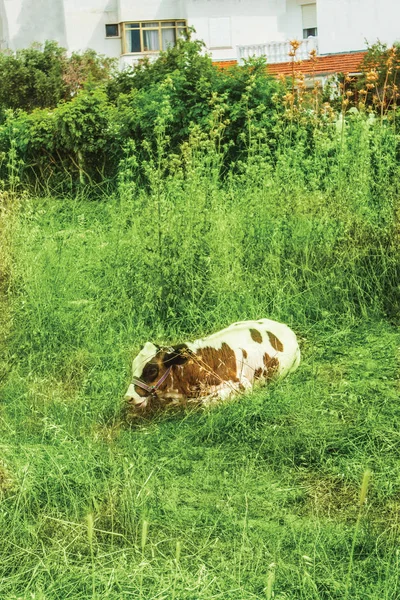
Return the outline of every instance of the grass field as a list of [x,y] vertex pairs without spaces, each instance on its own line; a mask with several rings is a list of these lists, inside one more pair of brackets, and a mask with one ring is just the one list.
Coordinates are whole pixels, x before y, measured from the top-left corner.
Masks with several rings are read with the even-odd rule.
[[[399,559],[400,457],[398,359],[400,332],[384,315],[397,257],[381,239],[382,220],[375,229],[371,214],[348,202],[324,203],[319,193],[305,200],[292,192],[290,211],[279,184],[271,180],[264,187],[217,189],[173,181],[160,194],[102,201],[21,198],[18,202],[5,201],[2,216],[2,323],[0,433],[0,599],[121,598],[203,600],[219,599],[399,599]],[[121,414],[121,399],[129,379],[129,362],[144,340],[176,341],[211,332],[239,318],[267,317],[288,321],[300,337],[303,359],[299,370],[287,379],[214,409],[161,415],[150,422],[127,425]],[[148,225],[154,206],[163,214]],[[263,217],[250,222],[249,210]],[[170,210],[171,196],[180,210]],[[237,234],[245,222],[247,235]]]
[[[400,334],[385,323],[379,322],[338,329],[333,328],[304,332],[302,368],[291,379],[214,410],[166,416],[141,427],[126,428],[108,414],[93,410],[83,390],[73,391],[61,382],[15,375],[4,389],[1,425],[2,474],[1,577],[3,598],[247,598],[391,598],[399,598],[398,518],[400,473],[398,420],[399,416],[396,352],[400,343]],[[372,469],[370,487],[356,533],[361,480],[366,469]],[[353,561],[349,577],[353,542]]]
[[[101,86],[93,79],[59,105],[55,96],[46,105],[44,92],[54,92],[55,79],[25,66],[21,72],[14,57],[3,57],[18,80],[0,110],[0,600],[400,600],[400,405],[399,401],[400,299],[400,212],[399,121],[396,49],[374,44],[360,80],[345,75],[333,88],[307,88],[295,61],[297,42],[292,42],[292,77],[279,82],[269,77],[262,59],[230,70],[216,70],[197,41],[181,41],[158,60],[114,76]],[[129,383],[131,361],[146,340],[168,345],[209,334],[239,320],[268,317],[288,324],[298,335],[303,356],[299,369],[285,380],[213,408],[167,412],[146,421],[126,419],[122,399]],[[42,60],[42,51],[30,49],[30,55]],[[45,107],[27,113],[21,107]]]

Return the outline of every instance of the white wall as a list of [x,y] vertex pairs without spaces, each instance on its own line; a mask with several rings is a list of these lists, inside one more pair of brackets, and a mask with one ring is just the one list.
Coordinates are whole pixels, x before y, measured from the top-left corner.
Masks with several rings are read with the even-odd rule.
[[140,1],[130,0],[119,0],[119,15],[120,21],[131,21],[154,20],[162,19],[167,20],[181,19],[185,18],[183,14],[184,9],[182,0],[144,0]]
[[42,43],[47,40],[55,40],[70,51],[76,51],[90,48],[110,56],[119,57],[121,45],[119,39],[105,39],[105,22],[118,22],[118,7],[117,0],[0,0],[0,18],[2,22],[2,34],[6,41],[3,46],[14,50],[27,47],[35,42]]
[[317,12],[319,45],[320,53],[322,54],[361,50],[366,48],[365,39],[370,44],[375,43],[377,39],[390,45],[395,41],[400,39],[400,0],[317,0]]
[[[313,0],[51,0],[0,0],[0,39],[7,40],[1,45],[14,49],[28,47],[31,43],[54,39],[69,50],[83,50],[89,47],[109,56],[119,57],[121,53],[121,39],[105,39],[105,24],[124,21],[168,19],[186,19],[197,31],[196,36],[205,41],[214,59],[236,59],[236,46],[302,38],[302,26],[301,5]],[[321,54],[359,50],[365,48],[365,39],[372,44],[378,39],[389,44],[400,38],[400,0],[317,0],[317,18],[319,45]]]
[[280,26],[284,40],[289,40],[294,39],[301,40],[303,33],[302,15],[301,4],[298,0],[286,0],[286,9],[280,21]]
[[[270,40],[285,40],[281,25],[284,19],[286,4],[285,0],[217,0],[213,2],[209,0],[185,0],[185,17],[190,25],[194,26],[196,33],[196,37],[204,41],[214,59],[219,60],[237,58],[236,46],[261,43]],[[217,41],[217,34],[219,30],[220,42]]]
[[[121,53],[121,39],[105,39],[105,24],[132,21],[167,19],[186,19],[196,30],[195,37],[204,40],[214,59],[218,60],[237,58],[236,46],[263,43],[270,41],[283,41],[289,38],[301,38],[302,33],[301,14],[301,2],[306,0],[144,0],[140,2],[133,0],[0,0],[0,20],[4,12],[6,17],[2,19],[3,29],[7,34],[11,49],[26,47],[35,41],[42,42],[48,39],[54,39],[71,51],[83,50],[88,47],[110,56],[119,57]],[[121,59],[124,63],[133,61],[134,55]]]
[[66,35],[64,13],[63,0],[0,0],[0,15],[2,18],[2,24],[3,34],[6,38],[6,42],[5,46],[14,49],[27,47],[34,42],[43,42],[47,39],[55,39],[63,45],[66,43]]
[[105,34],[105,23],[117,23],[119,20],[117,0],[64,0],[64,15],[66,27],[67,47],[69,51],[79,51],[87,48],[91,48],[103,54],[114,57],[119,57],[121,50],[121,39],[106,39]]

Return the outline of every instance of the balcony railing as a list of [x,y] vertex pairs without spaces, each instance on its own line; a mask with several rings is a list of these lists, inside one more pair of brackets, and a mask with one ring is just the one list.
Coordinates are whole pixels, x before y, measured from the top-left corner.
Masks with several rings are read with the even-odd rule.
[[[259,44],[240,46],[237,47],[238,61],[239,64],[243,64],[244,60],[253,57],[258,57],[265,56],[268,63],[272,64],[279,63],[288,62],[292,59],[289,55],[291,48],[289,41],[283,41],[281,42],[268,42],[263,44]],[[309,54],[311,50],[315,50],[318,56],[318,37],[310,37],[302,41],[296,53],[296,60],[305,60],[309,59]]]

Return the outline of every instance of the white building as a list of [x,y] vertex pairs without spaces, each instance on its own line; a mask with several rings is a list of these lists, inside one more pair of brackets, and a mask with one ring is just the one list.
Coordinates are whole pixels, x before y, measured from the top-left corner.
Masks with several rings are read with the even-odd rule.
[[50,39],[55,40],[72,52],[92,48],[100,53],[120,59],[121,66],[130,64],[145,54],[156,56],[158,50],[172,44],[185,28],[194,26],[197,38],[203,39],[214,61],[228,61],[254,54],[266,54],[271,64],[287,61],[287,40],[312,38],[299,51],[307,51],[315,45],[320,55],[358,51],[366,49],[366,40],[371,44],[378,40],[390,44],[400,38],[400,0],[147,0],[0,0],[0,48],[13,50]]

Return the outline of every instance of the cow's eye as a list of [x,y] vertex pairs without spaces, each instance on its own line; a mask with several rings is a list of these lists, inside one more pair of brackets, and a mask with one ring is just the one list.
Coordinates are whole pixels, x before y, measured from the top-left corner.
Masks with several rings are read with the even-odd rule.
[[146,382],[150,382],[154,380],[157,376],[159,371],[159,369],[158,365],[151,363],[153,364],[150,364],[146,365],[143,371],[142,377]]

